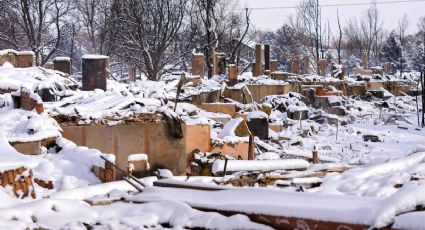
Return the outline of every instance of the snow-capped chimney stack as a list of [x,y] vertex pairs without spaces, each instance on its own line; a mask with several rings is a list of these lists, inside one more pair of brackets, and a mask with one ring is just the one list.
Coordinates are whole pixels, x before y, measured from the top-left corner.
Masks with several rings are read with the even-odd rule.
[[134,66],[129,66],[128,68],[128,72],[129,82],[135,82],[136,80],[136,67]]
[[299,72],[299,67],[300,65],[299,60],[297,57],[293,59],[291,63],[291,73],[296,74],[300,73]]
[[319,66],[320,76],[324,76],[325,78],[326,74],[326,59],[319,59],[318,64]]
[[277,71],[278,67],[278,63],[276,59],[272,59],[270,62],[270,70],[272,74],[274,72]]
[[319,163],[319,157],[318,153],[317,148],[315,145],[312,152],[312,163],[315,164]]
[[270,71],[270,63],[271,59],[270,61],[271,56],[270,49],[270,44],[265,44],[264,47],[264,70],[267,71],[267,70]]
[[84,55],[82,58],[82,78],[83,90],[88,91],[92,91],[97,88],[106,91],[108,85],[106,84],[108,76],[109,58],[108,56],[98,55]]
[[16,56],[17,62],[16,68],[17,67],[24,68],[31,67],[35,66],[35,56],[34,52],[30,51],[19,51],[17,57]]
[[364,70],[368,70],[369,68],[368,57],[366,52],[365,52],[363,57],[364,65]]
[[383,68],[385,74],[388,75],[393,74],[393,63],[389,62],[385,62]]
[[43,68],[48,69],[54,69],[54,65],[53,62],[46,62],[43,66]]
[[235,64],[231,64],[228,66],[229,70],[229,80],[228,85],[231,86],[235,86],[233,85],[237,84],[237,79],[238,69],[236,65]]
[[308,74],[309,72],[309,58],[308,56],[304,56],[303,58],[302,69],[302,73],[304,74]]
[[260,44],[256,44],[255,49],[255,64],[253,74],[254,77],[262,75],[262,68],[263,70],[262,61],[262,45]]
[[204,58],[204,54],[200,53],[193,53],[192,56],[192,67],[191,74],[194,75],[200,76],[202,79],[205,75],[205,71]]
[[12,63],[11,64],[15,67],[24,68],[35,66],[35,56],[34,52],[30,51],[19,51],[7,49],[8,50],[0,50],[0,65],[2,65],[6,62]]
[[226,73],[226,54],[224,53],[220,53],[216,52],[216,64],[215,71],[217,75],[225,75]]
[[53,69],[56,70],[60,71],[69,75],[71,75],[72,71],[71,59],[68,57],[57,57],[53,59]]
[[217,62],[216,57],[216,52],[214,48],[212,48],[211,51],[212,67],[211,70],[212,68],[212,76],[216,75],[217,74],[216,71]]

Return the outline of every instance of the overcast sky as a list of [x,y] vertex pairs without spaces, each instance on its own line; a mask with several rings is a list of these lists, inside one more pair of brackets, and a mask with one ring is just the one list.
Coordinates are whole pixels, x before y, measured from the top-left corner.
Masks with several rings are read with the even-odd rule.
[[[288,16],[295,13],[295,9],[288,9],[274,8],[277,7],[287,7],[296,6],[300,0],[239,0],[239,7],[243,8],[247,7],[250,8],[272,8],[265,10],[252,10],[251,19],[257,29],[266,30],[275,30],[287,21]],[[389,30],[394,28],[405,13],[408,15],[409,25],[408,31],[413,32],[417,30],[417,23],[420,17],[425,16],[425,0],[412,0],[416,2],[407,2],[378,4],[379,2],[405,1],[407,0],[377,0],[377,5],[384,28]],[[362,17],[364,11],[370,6],[366,5],[352,5],[348,6],[338,6],[322,7],[322,18],[323,22],[327,22],[329,20],[331,26],[335,29],[337,28],[336,12],[338,7],[339,9],[340,19],[343,27],[347,20],[354,17]],[[370,0],[320,0],[320,5],[344,4],[361,3],[370,3]]]

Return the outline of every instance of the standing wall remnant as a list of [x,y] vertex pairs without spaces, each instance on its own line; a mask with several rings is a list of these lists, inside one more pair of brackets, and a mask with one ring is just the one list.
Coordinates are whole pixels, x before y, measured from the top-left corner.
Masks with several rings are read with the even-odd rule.
[[257,111],[252,113],[262,113],[266,116],[262,117],[247,118],[247,125],[250,131],[253,135],[258,137],[260,139],[267,139],[269,134],[269,124],[267,116],[268,115],[263,112],[259,112]]
[[363,58],[364,66],[364,70],[368,70],[369,69],[368,56],[366,52],[365,51]]
[[19,51],[17,57],[17,67],[24,68],[31,67],[35,66],[35,56],[34,52],[30,51]]
[[276,59],[272,59],[270,62],[270,72],[272,73],[278,70],[278,61]]
[[[77,144],[97,149],[102,152],[107,152],[114,153],[116,157],[115,165],[123,169],[127,168],[128,162],[128,156],[135,153],[145,152],[149,158],[149,162],[152,171],[158,168],[166,168],[172,171],[174,175],[184,175],[190,168],[190,163],[189,161],[192,156],[191,152],[195,149],[205,152],[211,148],[210,129],[209,125],[190,125],[182,124],[183,138],[180,139],[170,136],[167,126],[163,120],[148,122],[134,122],[130,124],[123,124],[110,126],[104,125],[85,126],[60,124],[63,130],[63,136]],[[105,181],[112,179],[107,177],[113,175],[111,172],[101,177]],[[105,170],[111,167],[105,165]],[[97,134],[102,133],[102,135]]]
[[31,67],[35,66],[35,56],[34,52],[30,51],[18,51],[10,49],[6,49],[8,50],[0,50],[0,65],[2,65],[6,62],[12,63],[11,64],[15,67],[24,68]]
[[135,82],[136,80],[136,67],[134,66],[129,66],[128,68],[128,72],[129,82]]
[[226,73],[226,57],[225,53],[216,53],[216,64],[215,71],[217,75],[225,75]]
[[395,73],[395,69],[396,69],[394,64],[390,62],[386,62],[385,64],[384,62],[383,69],[385,74],[390,75]]
[[12,93],[12,98],[14,102],[14,108],[21,108],[28,111],[33,111],[31,110],[36,109],[36,112],[39,114],[43,113],[44,111],[43,103],[39,95],[33,92],[26,88],[21,88],[19,91]]
[[204,58],[204,54],[200,53],[193,53],[192,56],[192,69],[191,71],[192,75],[196,75],[201,77],[202,79],[205,75],[205,71]]
[[262,75],[262,68],[263,70],[262,61],[262,45],[260,44],[256,44],[255,49],[255,64],[253,74],[254,77]]
[[82,78],[83,90],[87,91],[91,91],[95,89],[101,89],[106,91],[107,87],[107,81],[109,62],[109,57],[101,55],[84,55],[82,58]]
[[265,44],[264,47],[264,69],[265,71],[269,71],[271,70],[270,67],[270,44]]
[[299,60],[298,58],[294,58],[291,63],[291,73],[296,74],[300,73],[299,72],[299,67],[300,65]]
[[53,66],[54,70],[57,70],[67,74],[70,75],[72,74],[72,70],[71,59],[68,57],[57,57],[53,59]]
[[54,65],[53,62],[46,62],[43,66],[43,68],[48,69],[54,69]]
[[304,74],[308,74],[309,72],[309,58],[308,56],[304,56],[303,58],[302,69],[302,73]]
[[325,78],[326,74],[326,59],[319,59],[318,64],[319,66],[320,76],[324,76]]
[[[216,71],[217,62],[216,57],[216,52],[214,48],[212,48],[211,51],[211,56],[212,66],[211,70],[212,74],[211,72],[212,76],[213,76],[217,74]],[[210,71],[210,69],[207,70]]]
[[229,80],[228,84],[229,86],[233,86],[237,84],[237,78],[238,70],[236,65],[234,64],[230,64],[229,67]]

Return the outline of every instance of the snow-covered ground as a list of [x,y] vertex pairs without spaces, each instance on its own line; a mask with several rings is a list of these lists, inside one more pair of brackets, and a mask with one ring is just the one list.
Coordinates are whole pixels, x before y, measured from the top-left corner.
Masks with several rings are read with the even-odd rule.
[[[52,89],[58,100],[44,103],[45,110],[42,114],[15,108],[11,93],[0,94],[0,173],[23,166],[31,171],[33,179],[52,182],[54,189],[48,189],[34,183],[36,198],[16,199],[10,186],[0,186],[0,227],[21,229],[30,228],[63,229],[152,229],[175,228],[240,229],[271,229],[248,218],[249,214],[279,215],[317,220],[361,224],[378,228],[389,226],[402,229],[424,229],[424,213],[420,207],[425,206],[425,130],[418,126],[416,98],[411,96],[389,97],[384,107],[382,99],[332,96],[328,98],[330,104],[338,104],[341,113],[334,113],[324,108],[316,109],[308,104],[304,97],[297,93],[268,96],[260,103],[244,105],[237,104],[239,115],[246,115],[248,121],[255,119],[268,119],[271,125],[282,125],[282,131],[277,132],[270,129],[268,140],[254,139],[256,161],[219,160],[213,161],[205,155],[196,159],[212,164],[212,173],[227,170],[234,173],[222,177],[202,176],[184,177],[174,176],[167,170],[160,171],[158,175],[140,179],[145,186],[142,193],[124,181],[102,183],[92,170],[93,166],[105,168],[105,161],[99,157],[106,157],[111,163],[115,161],[114,155],[78,145],[61,137],[61,128],[52,117],[60,115],[79,118],[75,121],[79,124],[99,123],[112,125],[122,122],[122,118],[138,114],[162,113],[179,118],[187,124],[210,124],[212,142],[248,142],[248,137],[237,137],[236,128],[245,121],[242,117],[233,118],[229,115],[204,111],[187,101],[192,95],[213,90],[222,90],[225,86],[219,75],[195,85],[192,81],[184,86],[180,99],[188,102],[179,102],[173,112],[178,80],[162,81],[138,81],[129,85],[108,80],[108,91],[97,90],[86,92],[69,88],[76,83],[55,71],[36,68],[19,69],[7,64],[0,66],[0,88],[18,90],[22,85],[34,92],[40,89]],[[30,156],[17,152],[9,143],[43,140],[47,138],[56,138],[54,145],[44,149],[40,155]],[[166,177],[175,184],[198,186],[203,186],[214,191],[202,191],[194,189],[165,188],[152,185],[162,177]],[[264,77],[256,78],[243,73],[236,88],[243,87],[243,83],[268,84],[286,84]],[[306,112],[306,119],[292,121],[287,114]],[[129,157],[133,161],[150,159],[144,153]],[[314,151],[318,152],[319,164],[310,163]],[[218,212],[224,210],[242,214],[226,216]],[[377,137],[377,142],[365,141],[365,136]],[[238,184],[243,179],[250,179],[254,183]],[[260,108],[271,108],[270,114],[265,111],[255,111]],[[332,81],[325,77],[322,81]]]

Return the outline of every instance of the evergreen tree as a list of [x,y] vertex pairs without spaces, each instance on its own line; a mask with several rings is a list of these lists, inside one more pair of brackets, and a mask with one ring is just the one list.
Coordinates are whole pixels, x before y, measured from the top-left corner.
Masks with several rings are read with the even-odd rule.
[[401,54],[401,47],[397,39],[397,35],[393,30],[388,36],[381,49],[381,52],[382,60],[386,62],[390,62],[397,63]]
[[[402,55],[402,48],[399,41],[398,36],[393,30],[388,36],[381,49],[381,56],[383,61],[386,62],[391,62],[397,65],[397,69],[400,69],[400,65],[402,64],[404,69],[406,68],[408,63],[406,55]],[[401,64],[400,61],[400,57],[401,59]]]
[[417,71],[422,71],[425,67],[425,62],[424,64],[425,56],[424,42],[422,39],[422,33],[418,33],[415,37],[414,46],[413,44],[411,53],[412,57],[412,68]]

